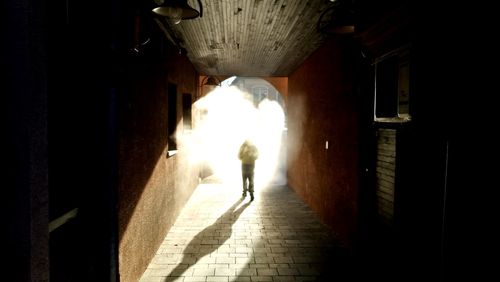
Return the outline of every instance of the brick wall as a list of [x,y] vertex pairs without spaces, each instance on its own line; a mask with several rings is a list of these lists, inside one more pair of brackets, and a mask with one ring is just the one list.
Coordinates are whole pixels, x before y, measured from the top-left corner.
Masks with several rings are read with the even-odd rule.
[[127,86],[120,105],[119,184],[119,259],[120,281],[138,281],[185,203],[198,183],[198,173],[196,167],[189,166],[186,153],[178,142],[178,154],[167,157],[168,132],[168,106],[167,101],[168,83],[176,85],[177,93],[177,124],[182,125],[182,93],[190,93],[195,101],[197,73],[186,57],[173,50],[169,50],[167,57],[137,58],[131,59],[127,68]]
[[[312,55],[296,70],[289,77],[287,113],[288,117],[288,184],[311,208],[317,212],[324,222],[332,228],[347,245],[351,245],[357,223],[358,153],[358,115],[352,88],[352,63],[348,43],[332,40],[324,45]],[[328,148],[325,147],[328,140]]]
[[377,144],[376,167],[376,183],[377,205],[377,209],[379,217],[388,223],[392,223],[394,214],[394,197],[395,179],[396,157],[396,129],[386,129],[382,128],[378,129]]

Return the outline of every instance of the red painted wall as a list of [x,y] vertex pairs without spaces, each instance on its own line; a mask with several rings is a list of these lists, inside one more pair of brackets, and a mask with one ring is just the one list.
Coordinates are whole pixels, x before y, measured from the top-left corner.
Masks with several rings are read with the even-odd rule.
[[127,70],[128,74],[126,94],[121,99],[119,161],[119,259],[120,281],[138,281],[184,205],[198,183],[198,169],[188,164],[186,153],[178,141],[178,153],[167,158],[167,126],[168,122],[167,87],[168,83],[177,84],[177,122],[182,128],[182,93],[191,93],[195,102],[196,96],[198,74],[185,56],[179,54],[174,50],[170,50],[166,58],[154,58],[148,59],[138,58],[132,59]]
[[[353,95],[353,71],[349,53],[349,43],[332,40],[325,44],[308,58],[302,65],[288,77],[288,184],[311,208],[317,212],[322,220],[333,229],[347,246],[351,246],[356,227],[357,218],[358,170],[358,112]],[[328,140],[328,150],[324,147]]]
[[285,100],[288,94],[288,77],[263,77],[266,81],[270,83],[278,90]]

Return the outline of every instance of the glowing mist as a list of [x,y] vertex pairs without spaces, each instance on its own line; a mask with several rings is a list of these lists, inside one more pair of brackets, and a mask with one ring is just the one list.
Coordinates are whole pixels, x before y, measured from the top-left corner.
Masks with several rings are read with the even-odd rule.
[[251,139],[257,146],[259,150],[259,158],[256,162],[255,173],[255,185],[257,189],[266,185],[273,184],[278,180],[282,182],[284,178],[283,172],[279,169],[283,167],[282,152],[281,148],[283,139],[285,115],[283,109],[277,102],[264,99],[256,108],[253,103],[251,95],[233,86],[229,87],[219,87],[214,90],[193,104],[193,129],[190,134],[177,135],[178,141],[182,143],[182,147],[187,153],[191,164],[206,165],[224,184],[241,186],[241,165],[238,159],[239,148],[245,139]]

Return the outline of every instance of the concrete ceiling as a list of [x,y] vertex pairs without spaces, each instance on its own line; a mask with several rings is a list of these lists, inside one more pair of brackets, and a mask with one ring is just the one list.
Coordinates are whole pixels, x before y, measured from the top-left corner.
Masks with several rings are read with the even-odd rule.
[[[163,18],[159,19],[165,33],[170,40],[180,48],[186,49],[187,55],[199,73],[207,75],[269,76],[287,76],[296,68],[314,51],[320,46],[325,39],[325,35],[317,31],[317,23],[322,13],[328,8],[335,4],[328,0],[201,0],[203,7],[203,16],[195,19],[185,20],[176,25]],[[199,10],[197,0],[187,0],[190,6]]]

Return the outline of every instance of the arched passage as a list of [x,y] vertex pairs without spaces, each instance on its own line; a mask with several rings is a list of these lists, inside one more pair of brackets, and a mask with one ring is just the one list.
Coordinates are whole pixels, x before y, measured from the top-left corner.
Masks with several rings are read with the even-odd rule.
[[240,164],[237,158],[239,147],[245,139],[251,139],[259,146],[260,156],[256,163],[255,174],[256,188],[268,185],[279,185],[286,184],[286,141],[285,98],[273,85],[261,78],[232,77],[225,80],[217,87],[193,104],[193,129],[191,149],[194,161],[204,164],[205,169],[200,177],[205,177],[213,173],[224,182],[236,184],[241,182]]
[[[286,184],[286,143],[287,133],[286,110],[286,93],[282,93],[274,86],[276,83],[269,83],[269,78],[265,79],[256,77],[237,77],[232,81],[231,85],[238,87],[239,90],[251,94],[251,98],[254,104],[260,110],[264,113],[264,118],[269,119],[262,123],[267,125],[264,134],[260,135],[262,144],[267,144],[268,146],[262,145],[269,155],[269,162],[276,162],[276,167],[273,175],[270,184],[281,185]],[[261,171],[271,169],[267,166],[262,166],[256,169],[262,174],[266,174],[270,172]],[[273,144],[273,142],[279,142],[279,144]],[[279,116],[281,113],[282,110],[283,116]],[[279,105],[280,108],[275,107]]]

